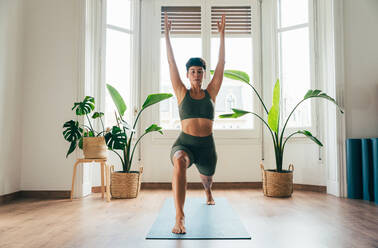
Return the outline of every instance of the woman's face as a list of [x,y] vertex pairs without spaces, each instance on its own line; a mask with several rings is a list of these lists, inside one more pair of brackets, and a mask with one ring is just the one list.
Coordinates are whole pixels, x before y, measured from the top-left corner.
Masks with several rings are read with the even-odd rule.
[[191,66],[188,71],[187,73],[187,77],[190,81],[191,85],[194,85],[201,86],[204,74],[204,71],[202,67],[200,66]]

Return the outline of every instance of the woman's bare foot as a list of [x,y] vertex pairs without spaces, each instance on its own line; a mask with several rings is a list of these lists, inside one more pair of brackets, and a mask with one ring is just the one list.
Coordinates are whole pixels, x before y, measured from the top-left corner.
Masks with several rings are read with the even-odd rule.
[[215,202],[212,196],[211,190],[205,190],[207,198],[207,205],[215,205]]
[[180,234],[184,234],[186,233],[185,226],[185,218],[183,217],[176,217],[176,222],[172,230],[172,233]]

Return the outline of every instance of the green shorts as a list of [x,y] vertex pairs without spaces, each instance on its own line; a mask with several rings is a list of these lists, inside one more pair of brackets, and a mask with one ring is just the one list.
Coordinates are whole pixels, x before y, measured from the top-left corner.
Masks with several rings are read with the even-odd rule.
[[188,168],[194,163],[201,174],[208,176],[212,176],[215,172],[217,157],[214,140],[212,134],[208,136],[204,137],[193,136],[185,133],[181,132],[179,136],[175,142],[172,146],[170,157],[173,165],[173,156],[176,151],[181,150],[185,151],[188,154],[190,161]]

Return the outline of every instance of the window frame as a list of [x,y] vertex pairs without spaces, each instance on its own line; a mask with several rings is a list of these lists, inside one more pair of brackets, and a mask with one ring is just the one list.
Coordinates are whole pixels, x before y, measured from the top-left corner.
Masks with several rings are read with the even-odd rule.
[[[316,49],[316,37],[315,33],[316,27],[316,19],[314,18],[316,14],[316,8],[315,4],[316,0],[308,0],[308,24],[298,24],[280,29],[278,26],[278,17],[279,19],[278,8],[280,0],[273,1],[273,6],[272,10],[276,18],[273,23],[274,35],[274,51],[275,70],[274,74],[282,83],[281,71],[282,57],[281,44],[279,41],[279,34],[283,29],[283,32],[291,30],[297,30],[302,27],[307,26],[309,31],[309,55],[310,61],[309,60],[310,69],[309,67],[310,77],[310,89],[318,88],[318,81],[317,56],[318,52]],[[318,105],[314,99],[310,99],[311,112],[310,116],[311,120],[311,126],[309,127],[300,126],[294,127],[286,127],[284,137],[286,137],[297,130],[304,129],[309,131],[315,136],[319,136],[319,109]],[[272,85],[270,86],[271,91],[272,93],[275,81],[273,82],[268,82]],[[298,136],[292,138],[301,139],[306,138]],[[286,119],[281,121],[284,122]]]
[[[108,0],[104,0],[103,9],[103,18],[104,18],[102,30],[103,30],[103,36],[101,49],[102,57],[101,62],[103,70],[102,81],[102,97],[104,105],[107,104],[113,104],[112,100],[110,103],[106,102],[106,93],[107,89],[106,84],[106,50],[107,30],[110,29],[129,34],[130,36],[130,66],[131,64],[129,80],[130,84],[130,88],[132,92],[129,104],[131,105],[126,107],[131,110],[125,117],[125,119],[132,123],[134,122],[140,105],[140,88],[138,83],[140,80],[140,11],[140,4],[139,0],[130,0],[130,25],[129,29],[118,27],[107,23],[107,4]],[[140,129],[140,124],[138,123],[137,133]],[[102,107],[105,109],[105,106]],[[120,92],[123,96],[122,92]]]
[[[159,44],[159,46],[155,46],[154,53],[151,57],[151,62],[154,69],[152,73],[157,76],[153,79],[157,81],[152,84],[152,91],[157,93],[160,89],[160,41],[161,37],[160,28],[160,15],[162,6],[201,6],[201,21],[202,57],[211,65],[211,51],[210,47],[211,39],[211,6],[236,6],[240,5],[244,6],[249,5],[251,8],[251,38],[253,55],[252,58],[252,70],[251,81],[259,92],[261,92],[261,45],[260,41],[261,37],[260,20],[260,2],[257,0],[236,0],[231,3],[225,0],[216,0],[206,1],[194,0],[189,3],[183,0],[156,0],[154,3],[154,18],[153,23],[156,25],[152,28],[153,34],[152,42]],[[217,138],[228,140],[253,139],[261,138],[261,123],[257,118],[253,118],[254,129],[215,129],[213,131]],[[153,135],[153,140],[160,141],[166,139],[175,139],[180,131],[179,129],[164,129],[164,136]],[[253,94],[253,111],[261,115],[262,110],[259,106],[258,98]],[[160,123],[160,116],[159,111],[153,111],[152,119]],[[205,86],[209,83],[210,75],[210,68],[206,68]]]

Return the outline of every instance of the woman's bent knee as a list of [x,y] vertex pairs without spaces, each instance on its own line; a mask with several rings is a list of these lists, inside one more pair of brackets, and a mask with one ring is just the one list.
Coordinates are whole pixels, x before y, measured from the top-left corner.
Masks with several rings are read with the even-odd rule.
[[176,152],[175,153],[173,157],[174,166],[178,168],[179,169],[186,169],[188,166],[190,162],[190,160],[187,154],[183,151],[180,150]]

